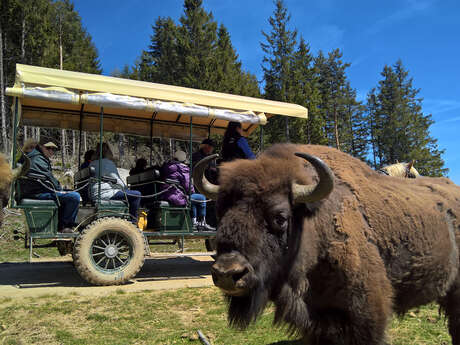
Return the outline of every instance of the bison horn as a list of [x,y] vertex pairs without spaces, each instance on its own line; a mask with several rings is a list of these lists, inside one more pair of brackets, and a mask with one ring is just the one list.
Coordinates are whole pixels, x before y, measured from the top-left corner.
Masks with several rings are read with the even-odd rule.
[[314,185],[301,185],[294,182],[292,186],[292,191],[295,203],[310,203],[318,201],[327,197],[332,191],[334,187],[334,174],[326,164],[320,159],[314,156],[304,153],[295,153],[295,155],[304,159],[311,163],[317,172],[319,179],[318,184]]
[[208,199],[217,200],[217,196],[219,191],[219,186],[211,183],[205,178],[204,172],[209,162],[215,159],[220,155],[215,154],[214,155],[210,155],[204,158],[197,163],[193,170],[193,178],[195,186],[201,194],[205,195]]

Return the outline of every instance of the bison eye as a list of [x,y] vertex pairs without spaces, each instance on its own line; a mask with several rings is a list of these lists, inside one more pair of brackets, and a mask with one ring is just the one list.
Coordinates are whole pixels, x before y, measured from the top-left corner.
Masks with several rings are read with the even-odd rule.
[[272,228],[278,232],[283,232],[287,229],[288,225],[288,218],[283,214],[276,214],[272,219]]

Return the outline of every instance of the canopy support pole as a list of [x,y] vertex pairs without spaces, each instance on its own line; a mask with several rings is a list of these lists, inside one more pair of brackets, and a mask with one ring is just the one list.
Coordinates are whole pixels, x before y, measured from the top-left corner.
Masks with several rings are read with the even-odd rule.
[[[12,154],[12,168],[15,169],[17,165],[16,153],[17,151],[17,144],[16,140],[17,136],[17,131],[19,123],[19,106],[18,97],[15,97],[14,101],[15,103],[14,112],[13,133]],[[9,200],[11,208],[13,205],[14,207],[16,202],[14,196],[15,189],[14,187],[16,182],[15,180],[12,189],[11,187],[9,192],[10,196]]]
[[16,155],[17,149],[16,151],[17,141],[16,143],[17,137],[17,133],[19,122],[19,104],[18,97],[15,97],[15,105],[14,116],[13,131],[13,135],[12,156],[12,169],[16,168]]
[[81,105],[81,106],[79,118],[79,139],[78,158],[78,169],[81,165],[81,156],[82,132],[83,118],[83,114],[84,104]]
[[157,114],[157,112],[154,112],[152,115],[150,122],[150,157],[150,166],[152,166],[152,158],[153,142],[152,144],[153,136],[153,126],[155,118]]
[[100,118],[100,127],[99,148],[99,152],[98,173],[98,199],[97,203],[99,207],[100,206],[101,200],[101,179],[102,159],[102,153],[103,133],[103,121],[104,109],[105,108],[101,107]]
[[193,143],[192,139],[193,127],[193,118],[191,115],[190,120],[190,129],[189,148],[189,164],[190,168],[189,181],[189,194],[190,198],[189,199],[191,200],[192,183],[193,167],[192,157]]

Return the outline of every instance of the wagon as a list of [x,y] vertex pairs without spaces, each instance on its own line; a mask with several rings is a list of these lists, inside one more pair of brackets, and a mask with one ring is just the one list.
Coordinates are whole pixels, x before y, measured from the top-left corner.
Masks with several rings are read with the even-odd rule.
[[[99,132],[99,140],[102,144],[104,131],[151,138],[171,138],[188,141],[192,153],[192,143],[201,141],[211,135],[224,133],[229,121],[240,121],[245,133],[250,135],[259,125],[265,125],[272,115],[278,115],[307,118],[307,109],[298,105],[181,87],[24,65],[18,64],[16,68],[16,78],[14,86],[5,90],[13,99],[14,110],[12,164],[15,169],[19,153],[18,147],[18,130],[20,126],[30,126],[78,130],[80,134],[80,149],[82,131]],[[183,245],[184,239],[207,239],[207,250],[212,251],[212,240],[217,232],[192,228],[189,206],[179,207],[168,204],[158,198],[160,184],[169,182],[160,181],[158,172],[153,169],[145,173],[129,177],[126,183],[133,188],[142,185],[150,185],[153,191],[151,199],[146,203],[147,225],[141,229],[130,222],[127,202],[122,200],[101,200],[100,196],[94,201],[89,203],[81,202],[77,219],[78,223],[75,233],[58,233],[58,206],[55,201],[29,199],[21,197],[20,184],[16,180],[12,187],[11,207],[23,210],[26,217],[25,243],[31,261],[35,239],[46,239],[55,242],[63,255],[70,249],[76,269],[85,280],[94,285],[113,285],[125,283],[138,273],[150,252],[149,245],[161,241],[177,241]],[[109,178],[85,169],[75,174],[74,188],[80,190],[89,183],[111,182]]]

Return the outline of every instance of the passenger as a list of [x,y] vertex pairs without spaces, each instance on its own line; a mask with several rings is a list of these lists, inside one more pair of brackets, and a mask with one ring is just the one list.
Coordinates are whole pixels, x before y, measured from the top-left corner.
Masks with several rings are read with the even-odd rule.
[[187,206],[188,196],[191,193],[192,223],[193,227],[209,231],[216,229],[206,223],[206,199],[204,195],[195,193],[193,186],[190,183],[190,168],[185,164],[186,160],[186,152],[178,150],[174,155],[174,159],[164,164],[161,169],[161,174],[164,179],[169,179],[177,181],[180,187],[172,185],[164,185],[163,190],[167,190],[161,195],[161,199],[166,201],[175,206]]
[[[205,139],[201,142],[199,150],[192,154],[192,166],[194,167],[199,161],[213,153],[215,145],[213,139],[207,138],[209,139]],[[205,176],[210,182],[214,184],[218,184],[217,179],[218,175],[215,160],[209,162],[208,166],[205,171]]]
[[23,153],[27,154],[34,150],[39,143],[35,138],[30,138],[25,141],[23,146],[22,149]]
[[78,208],[80,200],[80,194],[77,192],[64,192],[58,180],[53,176],[50,159],[58,148],[53,142],[47,140],[43,137],[40,142],[27,156],[30,160],[30,168],[26,176],[31,173],[45,177],[46,181],[44,183],[48,188],[38,182],[26,179],[21,181],[21,191],[22,197],[41,200],[54,200],[58,199],[60,205],[59,210],[59,218],[58,231],[62,233],[73,233],[72,229],[75,225],[75,220],[78,212]]
[[254,154],[251,150],[249,146],[246,138],[242,136],[242,128],[241,123],[237,122],[230,122],[224,135],[222,150],[222,161],[231,161],[235,159],[254,159],[256,158]]
[[84,162],[81,164],[80,169],[81,170],[85,169],[85,168],[89,167],[89,166],[93,159],[94,153],[95,155],[95,150],[94,150],[91,149],[86,152],[85,151],[84,158]]
[[[100,187],[101,195],[101,200],[126,200],[127,197],[129,205],[129,210],[133,223],[137,225],[138,211],[140,203],[140,192],[135,190],[129,190],[121,178],[113,161],[113,155],[108,143],[102,143],[101,175],[116,179],[116,184],[101,181]],[[91,184],[90,192],[90,196],[93,201],[98,199],[99,186],[98,182]],[[99,160],[100,154],[99,147],[95,155],[96,159],[91,162],[89,166],[95,168],[96,177],[98,176],[99,168]]]
[[39,143],[36,139],[32,138],[30,138],[25,141],[22,148],[22,154],[18,161],[19,164],[24,164],[25,162],[26,157],[25,156],[36,148]]
[[143,158],[139,158],[136,162],[135,167],[130,170],[129,173],[130,176],[135,175],[141,173],[145,171],[147,166],[147,160]]

